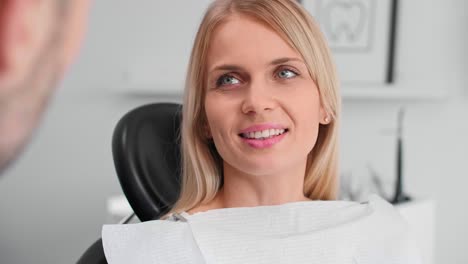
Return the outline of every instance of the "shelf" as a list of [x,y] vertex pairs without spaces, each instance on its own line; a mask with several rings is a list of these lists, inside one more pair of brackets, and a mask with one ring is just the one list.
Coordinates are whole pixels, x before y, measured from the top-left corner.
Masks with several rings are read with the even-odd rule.
[[422,100],[437,101],[447,99],[449,96],[449,92],[445,90],[426,89],[406,87],[382,86],[363,87],[347,86],[344,85],[341,90],[341,93],[343,100],[388,100]]

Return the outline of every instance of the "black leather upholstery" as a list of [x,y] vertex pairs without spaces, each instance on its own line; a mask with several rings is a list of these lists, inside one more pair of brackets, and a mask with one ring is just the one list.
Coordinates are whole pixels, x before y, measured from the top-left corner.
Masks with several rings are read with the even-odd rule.
[[125,195],[135,213],[142,222],[150,220],[157,219],[165,213],[169,211],[179,195],[180,185],[180,152],[179,129],[181,121],[181,105],[169,103],[159,103],[139,107],[126,114],[119,122],[115,129],[112,143],[114,162],[118,177]]
[[[181,121],[181,105],[170,103],[156,103],[142,106],[130,111],[118,122],[113,134],[112,149],[115,168],[124,193],[136,215],[142,222],[159,218],[168,211],[175,202],[180,192],[180,150],[179,129]],[[82,264],[106,264],[101,238],[99,239],[84,253],[77,263]]]
[[97,241],[90,246],[87,250],[80,258],[77,263],[78,264],[107,264],[106,258],[103,250],[102,239],[98,239]]

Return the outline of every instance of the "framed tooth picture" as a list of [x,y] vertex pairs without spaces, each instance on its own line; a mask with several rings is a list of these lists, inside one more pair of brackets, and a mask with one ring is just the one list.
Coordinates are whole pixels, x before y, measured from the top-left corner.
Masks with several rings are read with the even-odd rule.
[[331,49],[336,63],[339,76],[341,81],[344,85],[349,84],[388,84],[394,82],[394,66],[398,0],[303,0],[299,2],[314,16],[326,38]]

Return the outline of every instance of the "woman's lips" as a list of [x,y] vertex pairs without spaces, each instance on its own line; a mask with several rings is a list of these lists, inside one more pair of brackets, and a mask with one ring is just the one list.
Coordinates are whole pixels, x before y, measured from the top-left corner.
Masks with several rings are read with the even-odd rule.
[[270,147],[279,142],[286,136],[289,131],[287,129],[285,132],[279,135],[264,139],[247,138],[240,136],[241,139],[250,146],[257,149],[261,149]]
[[275,123],[265,123],[261,124],[257,124],[249,127],[239,132],[242,133],[246,133],[260,131],[271,129],[288,129],[283,125],[282,125]]

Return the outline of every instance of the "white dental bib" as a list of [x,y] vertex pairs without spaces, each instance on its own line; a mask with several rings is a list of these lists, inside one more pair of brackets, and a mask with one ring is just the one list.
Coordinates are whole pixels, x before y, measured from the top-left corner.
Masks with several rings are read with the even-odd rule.
[[376,195],[370,195],[368,204],[346,201],[308,201],[288,203],[280,205],[216,209],[190,215],[186,213],[180,214],[180,220],[158,220],[126,225],[104,225],[102,232],[103,245],[108,264],[136,263],[140,264],[177,263],[205,263],[209,264],[220,263],[226,264],[243,263],[270,264],[274,263],[367,264],[406,263],[417,264],[421,263],[419,253],[409,237],[407,224],[392,205]]

